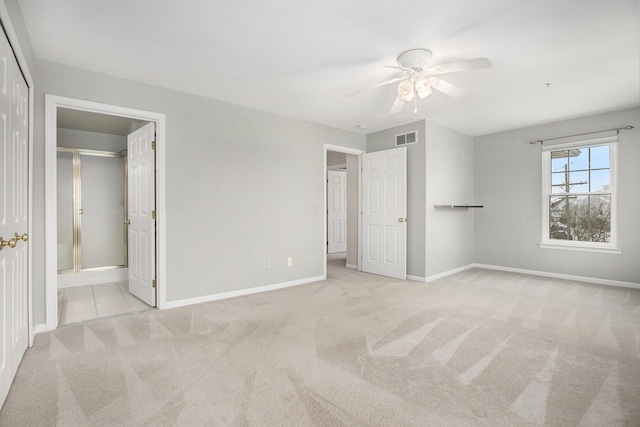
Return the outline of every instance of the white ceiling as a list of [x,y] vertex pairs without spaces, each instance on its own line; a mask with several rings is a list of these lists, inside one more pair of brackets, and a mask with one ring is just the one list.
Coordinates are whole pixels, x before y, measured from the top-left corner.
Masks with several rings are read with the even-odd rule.
[[[343,129],[368,133],[424,118],[472,136],[640,105],[640,21],[638,0],[395,0],[284,0],[269,2],[253,0],[216,1],[208,0],[18,0],[37,58],[209,97]],[[421,47],[433,50],[434,65],[485,56],[493,62],[493,68],[449,75],[447,80],[473,93],[473,98],[461,101],[436,93],[419,102],[417,115],[407,105],[399,115],[387,113],[396,95],[394,84],[345,99],[344,95],[402,74],[381,65],[396,65],[396,57],[404,50]],[[358,124],[367,124],[365,131],[356,129]]]
[[116,116],[71,109],[61,108],[57,108],[57,127],[115,135],[126,136],[146,122],[138,120]]

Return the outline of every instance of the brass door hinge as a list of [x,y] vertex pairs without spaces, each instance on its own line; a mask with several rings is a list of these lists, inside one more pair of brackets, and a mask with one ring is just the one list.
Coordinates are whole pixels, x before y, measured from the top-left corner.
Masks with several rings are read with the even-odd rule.
[[153,279],[152,282],[152,287],[155,288],[156,288],[156,279]]
[[152,141],[151,146],[152,150],[156,150],[156,141]]
[[154,211],[156,210],[152,211],[151,216],[154,221],[156,218],[156,211]]

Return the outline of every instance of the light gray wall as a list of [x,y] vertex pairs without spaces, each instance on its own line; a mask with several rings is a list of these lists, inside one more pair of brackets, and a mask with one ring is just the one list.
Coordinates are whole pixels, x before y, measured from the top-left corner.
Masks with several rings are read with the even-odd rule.
[[346,163],[346,154],[344,153],[336,152],[332,151],[328,151],[327,154],[327,166],[330,167],[340,165],[345,165]]
[[426,277],[449,271],[472,263],[474,251],[474,221],[475,209],[435,209],[434,204],[474,204],[474,142],[472,137],[427,121],[426,126]]
[[[167,300],[172,301],[319,276],[323,275],[324,243],[324,143],[360,149],[365,148],[365,137],[359,134],[335,129],[192,95],[38,60],[36,66],[34,173],[34,315],[36,324],[44,323],[44,115],[44,93],[163,113],[167,115],[167,195]],[[293,267],[286,267],[287,257],[293,257]],[[267,269],[267,261],[272,261],[272,269]]]
[[407,227],[407,275],[419,277],[425,277],[425,163],[425,120],[416,122],[373,133],[367,135],[367,152],[372,152],[395,148],[395,135],[416,130],[418,131],[418,141],[414,144],[407,145],[407,215],[408,220]]
[[78,148],[82,148],[105,151],[118,152],[127,148],[127,136],[105,134],[96,132],[91,132],[72,129],[58,128],[57,133],[57,144],[59,147]]
[[347,174],[347,246],[346,265],[357,266],[358,264],[358,182],[359,178],[358,159],[358,155],[346,154]]
[[[475,185],[476,201],[484,203],[486,208],[475,213],[475,262],[485,264],[629,282],[640,283],[640,159],[640,109],[636,108],[482,136],[475,139]],[[618,224],[619,247],[623,250],[621,255],[548,249],[538,248],[541,237],[541,152],[539,144],[531,145],[528,141],[619,127],[632,124],[636,129],[620,132],[618,147]]]

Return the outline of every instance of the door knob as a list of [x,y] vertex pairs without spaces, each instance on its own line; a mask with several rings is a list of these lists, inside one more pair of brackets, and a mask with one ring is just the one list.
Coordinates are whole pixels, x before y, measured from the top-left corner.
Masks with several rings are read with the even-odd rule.
[[125,220],[124,223],[126,225],[130,225],[130,220]]
[[406,222],[408,220],[405,218],[399,218],[399,219],[398,221],[402,223],[402,222]]
[[0,250],[2,250],[5,246],[9,246],[11,248],[15,248],[17,242],[15,238],[15,237],[8,239],[10,240],[4,240],[1,236],[0,238]]
[[26,233],[22,234],[21,236],[16,233],[15,232],[14,238],[17,242],[17,240],[28,241],[28,234]]

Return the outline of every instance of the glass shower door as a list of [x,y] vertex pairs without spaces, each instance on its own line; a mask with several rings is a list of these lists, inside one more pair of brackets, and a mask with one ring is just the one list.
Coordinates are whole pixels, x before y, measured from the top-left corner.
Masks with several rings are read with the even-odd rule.
[[82,271],[127,267],[127,261],[126,188],[126,157],[120,153],[83,149],[59,147],[57,163],[57,192],[58,269],[58,273],[76,273]]
[[58,272],[73,272],[75,267],[74,256],[74,246],[75,242],[74,231],[74,199],[73,195],[74,155],[72,152],[63,152],[59,151],[57,155],[57,235],[58,267]]
[[126,263],[125,191],[125,162],[123,157],[103,156],[80,153],[81,175],[80,181],[81,185],[80,245],[80,264],[82,270],[110,267],[124,267]]

